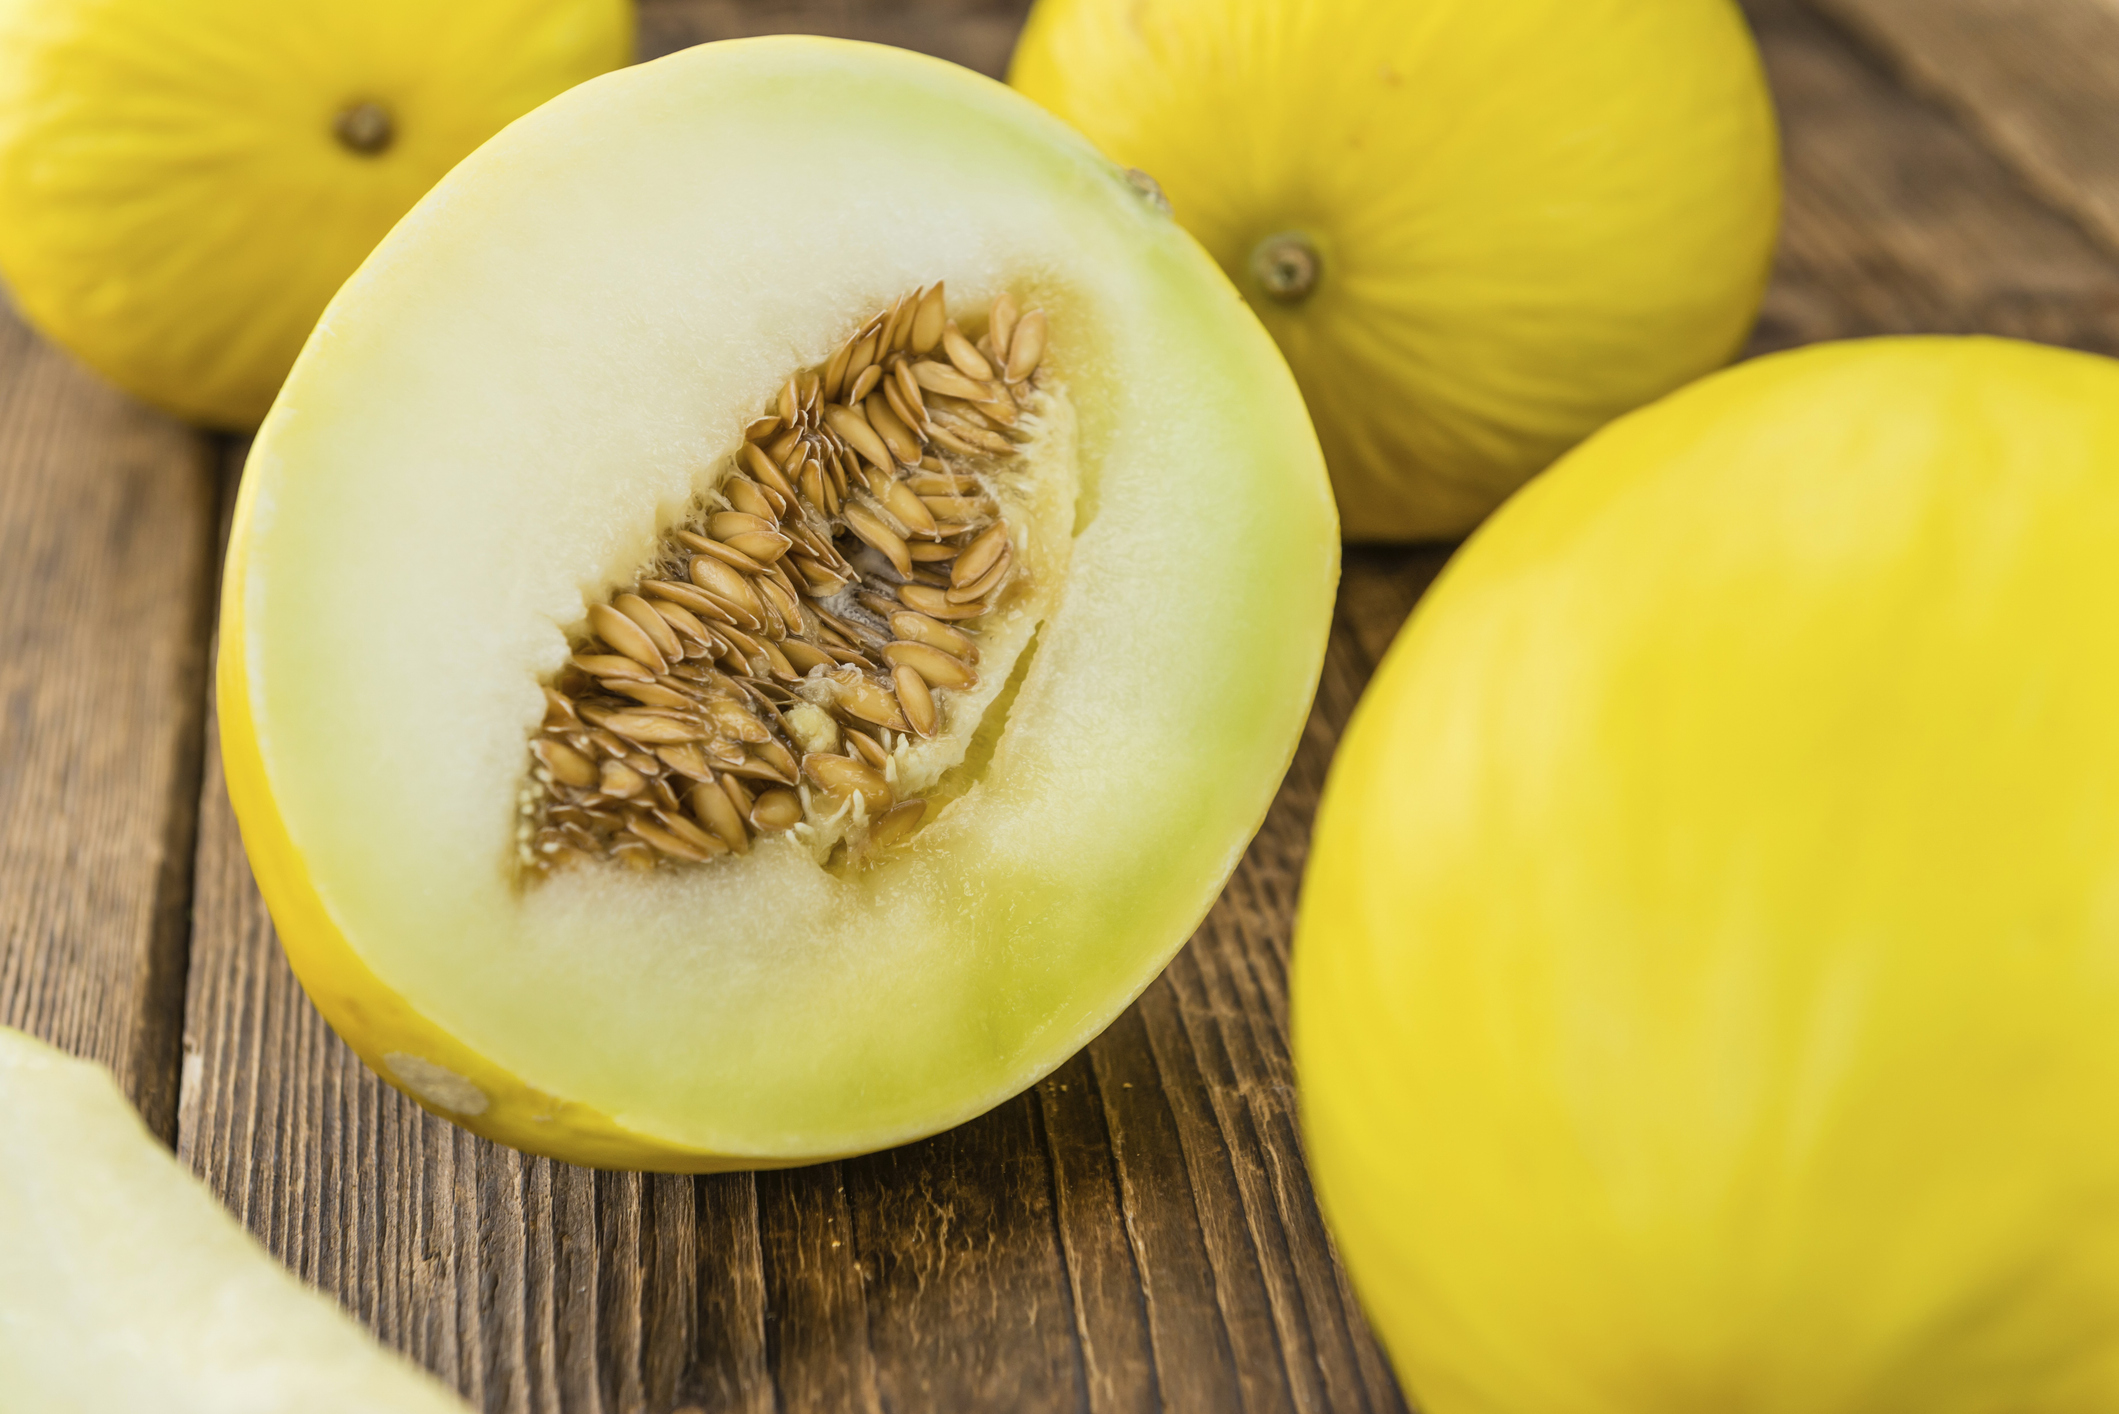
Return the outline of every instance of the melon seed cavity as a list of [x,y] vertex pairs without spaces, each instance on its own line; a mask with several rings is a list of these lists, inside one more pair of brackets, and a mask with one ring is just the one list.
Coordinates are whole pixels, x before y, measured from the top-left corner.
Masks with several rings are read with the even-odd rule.
[[864,323],[825,365],[791,375],[771,409],[747,427],[732,469],[688,522],[666,534],[657,558],[632,587],[595,606],[566,666],[544,687],[546,714],[534,738],[517,844],[523,864],[537,876],[589,860],[615,860],[641,870],[706,863],[822,817],[850,812],[871,851],[899,844],[922,824],[926,801],[899,798],[891,758],[904,737],[932,738],[945,722],[950,694],[977,685],[981,620],[1022,584],[1010,527],[987,483],[1027,437],[1047,332],[1045,315],[999,295],[976,341],[947,319],[942,282],[908,294]]

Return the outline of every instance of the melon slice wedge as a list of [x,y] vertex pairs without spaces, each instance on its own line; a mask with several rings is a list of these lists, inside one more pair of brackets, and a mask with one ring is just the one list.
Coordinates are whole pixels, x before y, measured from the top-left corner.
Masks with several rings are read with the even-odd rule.
[[273,1260],[148,1133],[108,1073],[8,1027],[0,1029],[0,1243],[0,1406],[13,1414],[287,1414],[462,1414],[466,1407],[428,1376],[375,1342],[356,1322]]
[[[1138,175],[1121,171],[1028,101],[966,70],[899,51],[832,40],[770,39],[705,46],[583,85],[508,128],[443,181],[380,247],[329,308],[261,431],[245,474],[225,582],[218,700],[227,776],[253,864],[294,968],[323,1013],[369,1064],[436,1112],[516,1147],[595,1165],[692,1170],[799,1163],[873,1150],[958,1124],[1020,1091],[1086,1043],[1150,982],[1200,920],[1262,819],[1301,731],[1321,663],[1337,570],[1337,526],[1314,435],[1284,363],[1236,293]],[[1013,585],[977,620],[979,685],[945,693],[934,732],[876,731],[898,786],[928,800],[916,830],[890,842],[804,758],[805,825],[703,863],[524,865],[544,785],[531,750],[549,699],[595,628],[625,638],[608,609],[671,555],[676,531],[720,526],[746,439],[803,370],[824,370],[878,309],[938,283],[965,341],[997,339],[997,299],[1044,316],[1043,361],[1020,385],[1014,451],[971,478],[1014,520]],[[839,704],[817,668],[772,689]],[[885,591],[889,568],[844,536],[839,545]]]

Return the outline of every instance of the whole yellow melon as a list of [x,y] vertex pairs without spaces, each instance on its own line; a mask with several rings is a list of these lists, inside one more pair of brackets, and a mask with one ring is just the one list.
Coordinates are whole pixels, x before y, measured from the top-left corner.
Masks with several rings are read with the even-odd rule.
[[0,268],[22,313],[40,330],[126,390],[190,420],[236,429],[258,423],[328,299],[381,237],[443,173],[501,127],[553,95],[630,59],[633,15],[624,0],[369,0],[340,4],[269,0],[0,0]]
[[1775,123],[1753,43],[1731,0],[1039,0],[1013,61],[1010,82],[1081,129],[1114,159],[1143,171],[1246,295],[1289,359],[1315,419],[1350,539],[1401,540],[1460,536],[1526,479],[1602,423],[1725,363],[1743,344],[1763,290],[1778,221]]
[[1315,1171],[1355,1280],[1419,1406],[1433,1414],[1820,1414],[2085,1414],[2119,1405],[2119,593],[2119,362],[2001,341],[1925,339],[1823,347],[1746,364],[1613,425],[1506,506],[1454,561],[1390,654],[1334,764],[1303,900],[1294,955],[1294,1036]]

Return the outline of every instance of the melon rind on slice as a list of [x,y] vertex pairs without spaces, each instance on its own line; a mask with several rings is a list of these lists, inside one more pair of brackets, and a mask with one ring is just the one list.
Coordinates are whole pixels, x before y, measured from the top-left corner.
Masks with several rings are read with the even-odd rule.
[[[837,41],[779,38],[707,45],[585,84],[519,121],[467,160],[412,212],[333,302],[261,431],[244,476],[224,590],[218,703],[228,784],[257,876],[295,970],[324,1014],[372,1066],[440,1114],[520,1148],[606,1166],[701,1170],[805,1162],[898,1144],[959,1122],[1022,1090],[1093,1037],[1156,975],[1203,915],[1265,813],[1301,730],[1319,671],[1337,574],[1337,527],[1317,445],[1286,365],[1217,268],[1141,185],[1026,100],[966,70],[897,50]],[[938,278],[964,320],[1005,289],[1048,312],[1052,339],[1039,380],[1070,404],[1075,505],[1064,580],[987,723],[999,739],[971,785],[885,860],[838,873],[771,839],[743,858],[637,876],[597,865],[526,885],[513,850],[528,738],[588,605],[631,583],[794,370],[819,364],[877,307]]]
[[12,1414],[273,1414],[464,1414],[465,1406],[432,1379],[380,1345],[329,1299],[306,1287],[259,1246],[146,1130],[107,1072],[12,1029],[0,1031],[0,1315],[0,1408]]

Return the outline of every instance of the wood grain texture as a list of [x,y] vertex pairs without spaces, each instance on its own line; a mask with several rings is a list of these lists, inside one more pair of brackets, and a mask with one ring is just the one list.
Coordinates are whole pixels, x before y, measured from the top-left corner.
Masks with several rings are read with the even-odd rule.
[[211,443],[120,395],[33,336],[0,299],[0,630],[10,650],[0,661],[0,711],[7,749],[0,761],[0,1019],[109,1066],[157,1133],[170,1137],[175,1129],[176,1018],[181,999],[217,485]]
[[1908,84],[1949,107],[2047,201],[2078,219],[2109,251],[2119,255],[2119,0],[1812,0],[1817,6],[1859,36]]
[[2046,206],[1990,151],[1851,47],[1838,29],[1795,0],[1751,0],[1745,5],[1759,37],[1782,116],[1788,196],[1781,251],[1753,351],[1764,351],[1827,338],[1904,333],[1996,333],[2119,354],[2119,264],[2065,214]]
[[1002,77],[1030,0],[640,0],[638,52],[647,59],[701,42],[775,34],[817,34],[893,45],[928,52],[996,78]]

